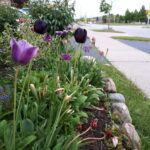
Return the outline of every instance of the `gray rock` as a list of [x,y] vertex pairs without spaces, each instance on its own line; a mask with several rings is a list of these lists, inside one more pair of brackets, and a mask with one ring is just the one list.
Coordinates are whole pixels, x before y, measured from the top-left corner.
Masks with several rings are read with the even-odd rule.
[[123,103],[113,103],[112,106],[114,115],[115,113],[123,123],[132,123],[132,119],[129,112],[128,107]]
[[122,94],[118,93],[110,93],[112,94],[108,94],[110,95],[108,96],[111,102],[125,103],[125,98]]
[[109,93],[116,93],[117,92],[115,83],[114,82],[111,78],[109,78],[105,79],[105,81],[104,90]]
[[139,136],[136,130],[135,131],[135,127],[130,123],[124,123],[123,126],[123,128],[127,136],[131,142],[133,146],[133,149],[136,150],[141,150],[141,141]]

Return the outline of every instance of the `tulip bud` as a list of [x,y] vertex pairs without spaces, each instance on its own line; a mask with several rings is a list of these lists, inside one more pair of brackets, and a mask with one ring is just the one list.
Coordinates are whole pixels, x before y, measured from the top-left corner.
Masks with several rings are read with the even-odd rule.
[[37,91],[34,84],[30,84],[30,88],[32,92],[38,101],[38,96]]
[[63,88],[59,88],[55,90],[56,93],[60,95],[62,95],[64,93],[65,89]]
[[69,102],[71,98],[71,96],[66,95],[64,99],[64,101]]
[[77,43],[85,43],[87,36],[87,31],[85,29],[79,28],[75,30],[77,31],[74,32],[74,37]]

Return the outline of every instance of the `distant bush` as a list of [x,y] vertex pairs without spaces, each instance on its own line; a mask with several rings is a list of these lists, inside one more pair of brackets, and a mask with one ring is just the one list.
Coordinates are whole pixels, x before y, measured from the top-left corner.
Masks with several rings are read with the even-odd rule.
[[33,19],[40,19],[38,18],[45,20],[48,24],[48,31],[50,34],[54,34],[56,30],[63,30],[65,26],[67,26],[71,23],[73,22],[74,12],[74,4],[69,5],[68,2],[69,4],[68,0],[67,2],[64,0],[65,1],[54,2],[50,4],[45,4],[36,2],[31,4],[30,7],[30,13]]
[[1,5],[0,6],[0,32],[4,31],[5,27],[6,22],[7,23],[11,25],[12,27],[16,27],[18,23],[17,24],[16,20],[18,17],[18,15],[17,10],[13,9],[13,8]]

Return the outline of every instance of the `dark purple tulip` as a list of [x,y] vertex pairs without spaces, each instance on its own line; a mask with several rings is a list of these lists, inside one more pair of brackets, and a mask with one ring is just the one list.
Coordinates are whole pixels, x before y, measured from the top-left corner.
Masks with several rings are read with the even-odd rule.
[[24,65],[28,64],[30,60],[37,56],[38,48],[38,47],[33,46],[30,44],[25,40],[16,41],[16,39],[12,38],[10,42],[10,44],[12,52],[12,58],[15,63]]
[[34,24],[34,30],[36,33],[43,34],[47,32],[48,28],[48,26],[46,22],[40,19],[38,20],[36,20]]
[[76,29],[74,33],[74,37],[77,43],[85,43],[87,36],[87,31],[85,29],[79,28],[77,29]]
[[72,60],[71,59],[71,55],[66,53],[64,54],[62,54],[62,59],[66,61]]
[[43,38],[44,41],[50,43],[52,40],[52,36],[47,34],[47,36],[46,34]]

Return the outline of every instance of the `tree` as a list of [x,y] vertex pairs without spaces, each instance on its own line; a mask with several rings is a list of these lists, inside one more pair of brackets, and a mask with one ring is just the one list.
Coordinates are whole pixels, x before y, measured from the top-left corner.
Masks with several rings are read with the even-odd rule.
[[107,16],[108,14],[108,28],[109,30],[110,18],[110,12],[112,8],[112,5],[111,5],[104,0],[102,0],[100,6],[100,12],[102,12],[106,14]]
[[131,19],[131,14],[129,10],[127,9],[125,13],[125,21],[126,23],[130,23]]
[[143,5],[140,10],[139,12],[139,16],[140,22],[146,22],[147,18],[145,6]]
[[139,21],[139,13],[136,9],[134,12],[134,21],[137,22]]

